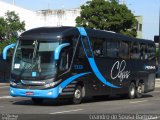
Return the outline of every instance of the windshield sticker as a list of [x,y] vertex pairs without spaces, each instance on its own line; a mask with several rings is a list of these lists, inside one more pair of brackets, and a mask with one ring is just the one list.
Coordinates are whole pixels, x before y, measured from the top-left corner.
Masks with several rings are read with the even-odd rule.
[[14,67],[15,69],[19,69],[20,68],[20,64],[15,64]]
[[120,79],[120,82],[124,81],[122,80],[124,79],[128,79],[130,75],[130,71],[125,71],[126,65],[126,61],[124,60],[123,59],[120,63],[120,61],[115,62],[111,70],[111,77],[112,79],[116,79],[116,78]]
[[32,72],[32,77],[36,77],[37,75],[37,73],[36,72]]

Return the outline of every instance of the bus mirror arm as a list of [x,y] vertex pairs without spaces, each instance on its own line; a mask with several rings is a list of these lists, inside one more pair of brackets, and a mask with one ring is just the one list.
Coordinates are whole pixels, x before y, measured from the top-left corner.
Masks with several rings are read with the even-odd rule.
[[12,43],[14,44],[11,44],[7,46],[3,49],[3,53],[2,54],[3,60],[6,60],[7,58],[7,51],[11,48],[16,46],[16,43]]
[[64,43],[60,45],[55,49],[54,59],[56,60],[59,60],[60,53],[62,49],[70,45],[70,43]]

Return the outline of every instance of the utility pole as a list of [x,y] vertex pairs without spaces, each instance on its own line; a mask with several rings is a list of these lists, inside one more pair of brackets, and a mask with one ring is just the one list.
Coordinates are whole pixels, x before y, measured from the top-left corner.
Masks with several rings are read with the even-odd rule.
[[160,6],[159,8],[159,45],[158,54],[159,52],[158,57],[158,68],[160,64]]
[[122,0],[122,4],[124,5],[125,4],[125,0]]
[[15,0],[13,0],[12,3],[14,6],[15,4]]

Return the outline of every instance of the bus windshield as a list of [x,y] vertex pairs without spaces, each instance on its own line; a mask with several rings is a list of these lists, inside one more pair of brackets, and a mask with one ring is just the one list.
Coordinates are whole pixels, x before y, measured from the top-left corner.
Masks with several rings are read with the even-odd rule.
[[[56,64],[54,58],[54,52],[56,48],[59,44],[59,42],[46,41],[30,40],[21,40],[19,42],[14,55],[13,57],[12,74],[22,77],[37,77],[39,78],[47,76],[53,76],[56,72]],[[33,74],[34,71],[34,76]]]

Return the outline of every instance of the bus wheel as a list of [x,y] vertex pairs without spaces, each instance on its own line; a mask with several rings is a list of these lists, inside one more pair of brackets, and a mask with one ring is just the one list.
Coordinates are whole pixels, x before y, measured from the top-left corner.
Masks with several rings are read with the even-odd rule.
[[138,86],[136,90],[136,96],[137,98],[141,98],[143,94],[143,90],[144,88],[143,83],[140,82],[139,81]]
[[136,94],[136,88],[134,83],[132,82],[129,87],[128,96],[130,99],[134,99]]
[[77,86],[74,92],[73,103],[74,104],[80,104],[82,100],[82,87],[81,86]]
[[43,102],[43,99],[41,98],[32,98],[32,102],[37,105],[40,104],[44,103]]

